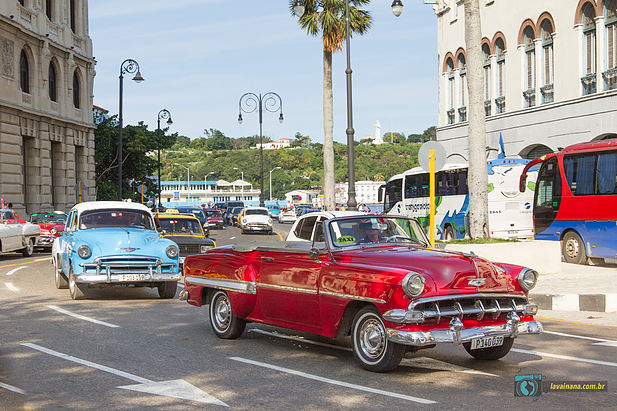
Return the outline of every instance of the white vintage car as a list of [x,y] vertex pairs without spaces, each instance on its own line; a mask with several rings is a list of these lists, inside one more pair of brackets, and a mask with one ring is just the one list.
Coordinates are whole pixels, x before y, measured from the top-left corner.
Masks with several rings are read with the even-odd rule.
[[27,257],[32,255],[36,244],[40,235],[40,228],[38,225],[29,223],[22,219],[18,219],[10,209],[0,209],[0,253],[11,252],[20,252]]
[[273,229],[272,226],[272,218],[270,217],[268,209],[264,207],[246,207],[242,212],[239,224],[243,234],[250,231],[257,231],[266,232],[267,234],[271,234]]

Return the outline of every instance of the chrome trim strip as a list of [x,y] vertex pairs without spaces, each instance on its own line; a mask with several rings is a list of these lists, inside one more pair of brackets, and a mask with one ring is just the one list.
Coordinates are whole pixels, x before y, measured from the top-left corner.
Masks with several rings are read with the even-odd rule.
[[182,276],[179,273],[165,274],[158,276],[153,276],[150,278],[144,280],[126,281],[120,281],[118,275],[133,274],[141,274],[147,277],[149,276],[147,274],[130,272],[118,273],[111,274],[108,272],[105,274],[79,274],[75,275],[77,283],[98,284],[103,283],[124,284],[145,283],[167,281],[176,281],[180,280]]
[[261,288],[276,289],[285,291],[301,293],[306,294],[318,294],[317,290],[313,290],[309,289],[292,287],[287,286],[283,286],[258,282],[260,283],[256,283],[256,286]]
[[390,341],[401,344],[413,346],[420,346],[431,345],[439,343],[449,343],[453,344],[470,342],[472,339],[493,336],[503,336],[515,338],[520,334],[540,334],[543,330],[542,324],[538,321],[518,322],[514,319],[510,319],[506,323],[499,325],[461,329],[457,330],[457,324],[454,324],[446,330],[418,331],[405,331],[387,328],[386,332]]
[[256,294],[256,284],[252,282],[237,280],[209,277],[188,276],[184,279],[186,283],[209,287],[248,294]]
[[336,293],[332,292],[324,291],[319,291],[319,294],[338,298],[349,299],[354,300],[371,302],[377,304],[385,304],[386,302],[385,300],[376,298],[367,297]]

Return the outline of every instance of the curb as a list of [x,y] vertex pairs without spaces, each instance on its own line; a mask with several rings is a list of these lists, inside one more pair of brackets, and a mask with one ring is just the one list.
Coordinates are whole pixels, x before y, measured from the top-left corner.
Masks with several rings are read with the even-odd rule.
[[617,294],[530,294],[530,300],[538,305],[539,309],[547,310],[566,311],[583,311],[606,312],[613,312],[617,311]]

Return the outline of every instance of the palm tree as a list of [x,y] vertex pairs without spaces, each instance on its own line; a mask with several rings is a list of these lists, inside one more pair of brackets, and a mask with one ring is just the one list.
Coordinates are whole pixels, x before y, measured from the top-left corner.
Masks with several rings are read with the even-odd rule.
[[[332,83],[332,53],[342,50],[343,41],[346,37],[345,0],[302,0],[305,10],[304,14],[299,17],[299,24],[310,36],[321,36],[323,44],[323,101],[324,123],[324,144],[323,148],[324,168],[324,204],[327,210],[334,210],[335,206],[334,158],[333,141],[333,106]],[[351,33],[363,34],[371,27],[372,18],[368,12],[358,8],[370,4],[370,0],[348,0],[350,4],[349,13]],[[294,14],[293,7],[297,1],[289,0],[290,13]]]

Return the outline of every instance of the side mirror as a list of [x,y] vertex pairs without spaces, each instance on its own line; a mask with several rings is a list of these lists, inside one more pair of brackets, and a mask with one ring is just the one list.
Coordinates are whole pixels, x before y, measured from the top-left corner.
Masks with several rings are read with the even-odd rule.
[[319,249],[318,249],[314,247],[309,250],[309,257],[313,259],[317,259],[320,253]]

